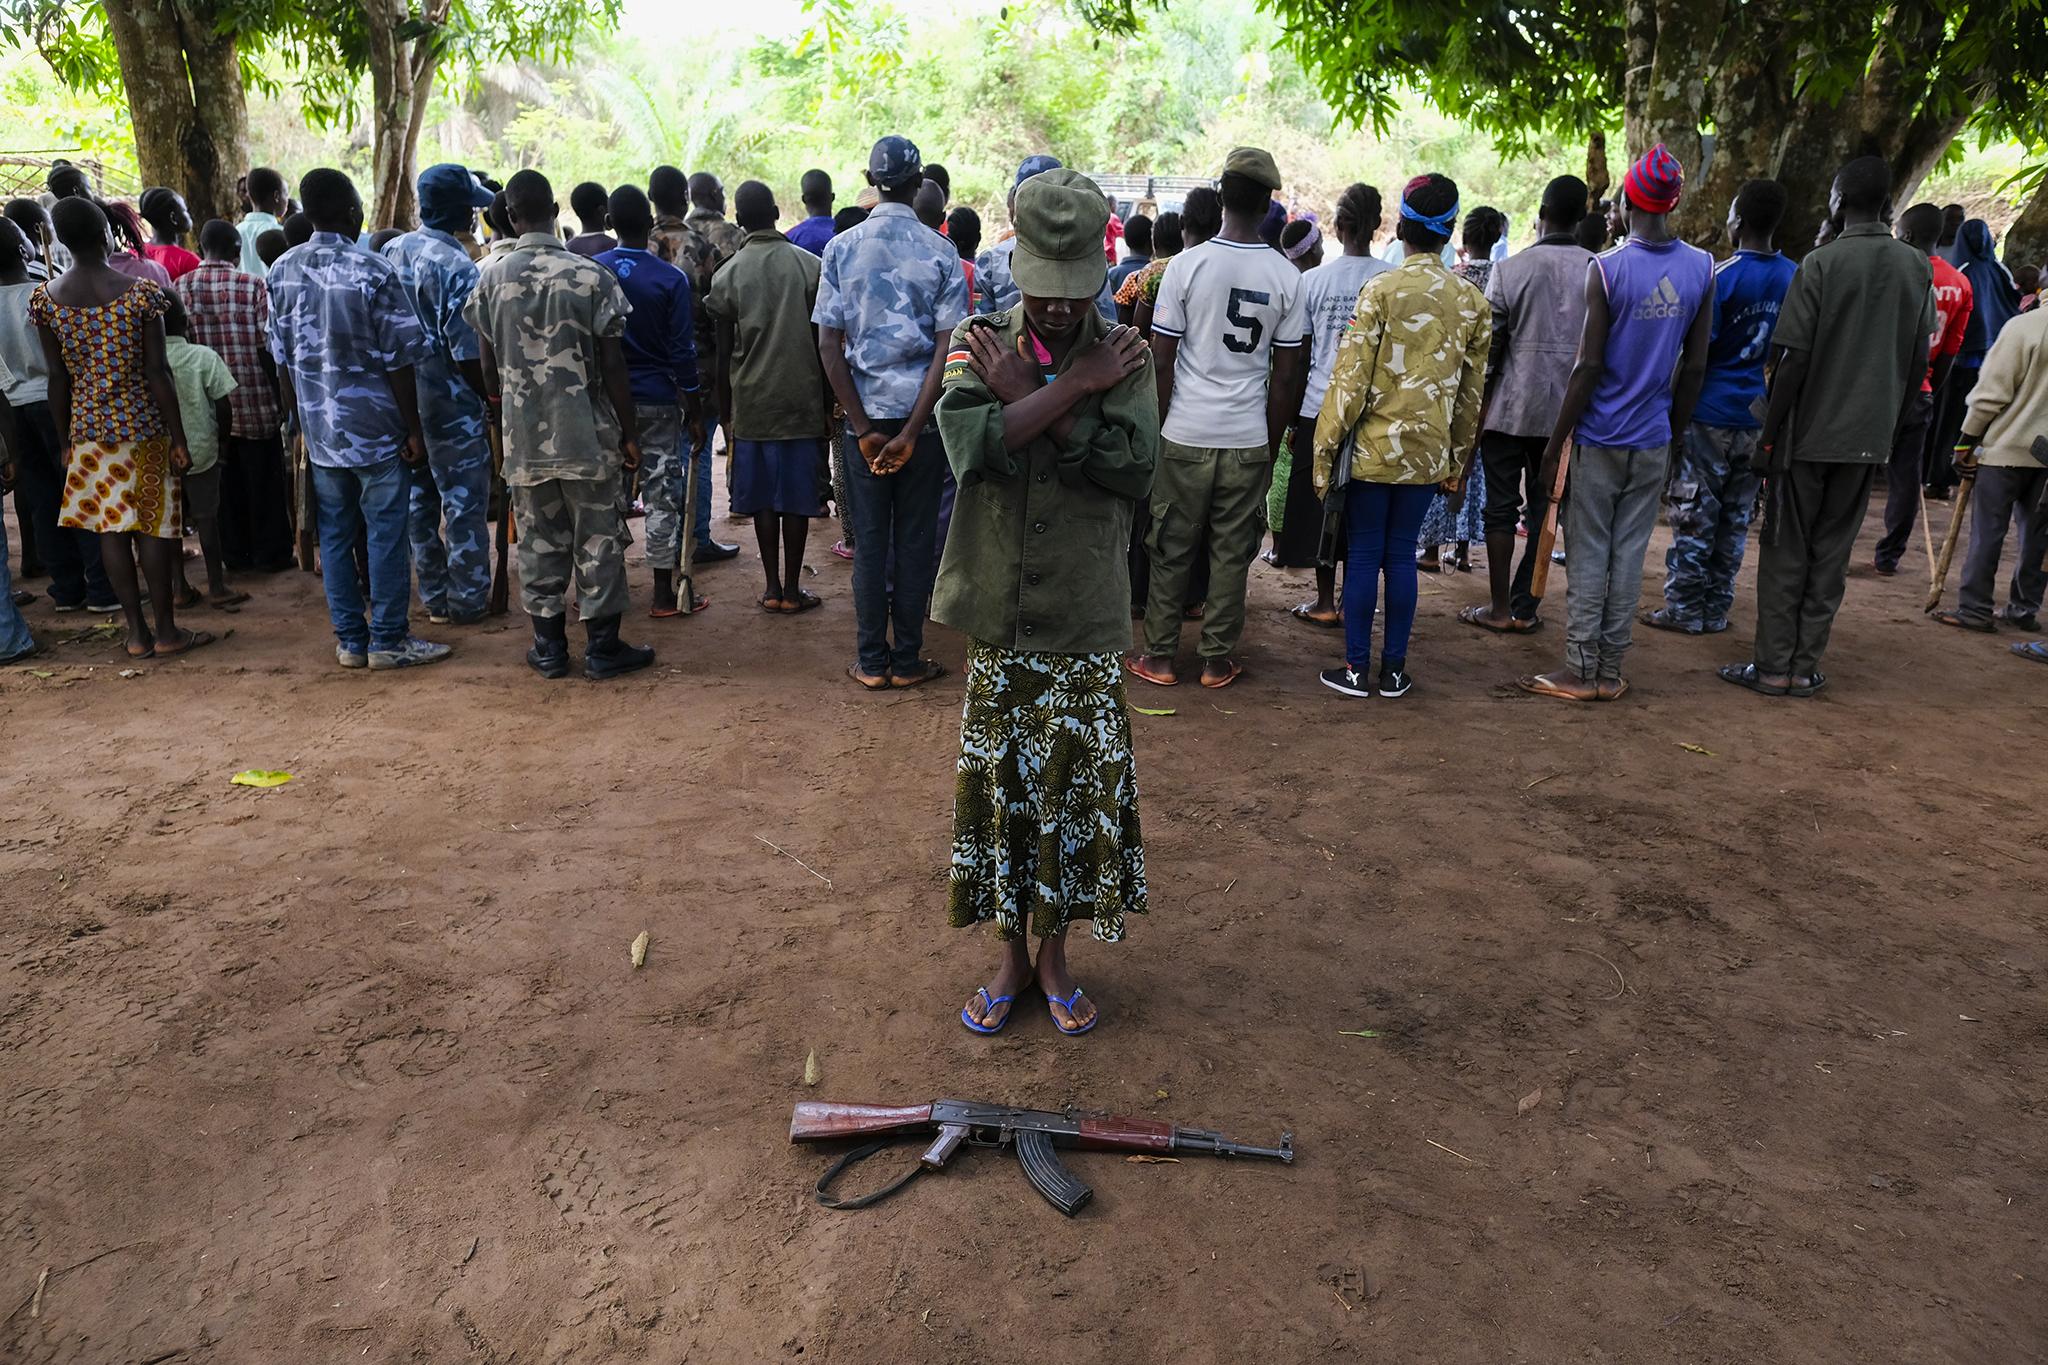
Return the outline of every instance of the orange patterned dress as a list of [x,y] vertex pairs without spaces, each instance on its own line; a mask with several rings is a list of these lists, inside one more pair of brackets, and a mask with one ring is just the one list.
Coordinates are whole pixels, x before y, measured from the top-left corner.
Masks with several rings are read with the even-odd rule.
[[143,374],[143,340],[147,325],[167,311],[168,295],[152,281],[139,280],[116,299],[103,305],[75,307],[57,303],[41,285],[31,293],[28,308],[30,321],[56,335],[71,385],[71,420],[60,525],[97,533],[133,532],[172,540],[182,536],[181,488],[171,468],[167,428]]

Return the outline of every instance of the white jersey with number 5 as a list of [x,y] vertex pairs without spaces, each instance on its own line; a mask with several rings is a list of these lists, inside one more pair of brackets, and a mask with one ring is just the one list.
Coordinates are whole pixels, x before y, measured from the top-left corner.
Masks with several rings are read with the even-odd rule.
[[1260,242],[1244,243],[1213,239],[1173,257],[1161,278],[1153,319],[1154,332],[1179,340],[1172,395],[1161,436],[1182,445],[1213,448],[1243,448],[1267,444],[1267,402],[1272,348],[1302,346],[1310,336],[1300,271],[1279,252]]

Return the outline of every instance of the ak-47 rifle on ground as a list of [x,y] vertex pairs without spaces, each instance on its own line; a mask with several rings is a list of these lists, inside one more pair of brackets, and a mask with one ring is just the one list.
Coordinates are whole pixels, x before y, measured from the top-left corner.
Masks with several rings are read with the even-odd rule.
[[[1094,1194],[1059,1162],[1056,1147],[1162,1154],[1184,1152],[1293,1161],[1292,1133],[1283,1135],[1277,1148],[1256,1147],[1233,1142],[1216,1133],[1149,1119],[1033,1110],[988,1103],[942,1100],[923,1105],[886,1106],[808,1101],[796,1104],[789,1133],[792,1144],[866,1137],[874,1140],[842,1157],[816,1183],[817,1202],[831,1209],[858,1209],[880,1201],[926,1171],[941,1169],[962,1143],[1000,1148],[1013,1146],[1031,1185],[1063,1214],[1073,1217]],[[898,1136],[937,1133],[917,1166],[882,1190],[844,1200],[828,1193],[831,1183],[851,1166],[886,1147]]]

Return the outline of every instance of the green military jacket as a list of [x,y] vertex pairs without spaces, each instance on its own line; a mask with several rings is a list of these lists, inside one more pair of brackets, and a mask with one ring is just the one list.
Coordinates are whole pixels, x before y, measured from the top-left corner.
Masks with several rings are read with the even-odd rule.
[[[1003,448],[1003,408],[967,363],[966,329],[991,328],[1006,349],[1015,350],[1024,334],[1024,311],[1016,309],[968,318],[955,333],[935,416],[959,487],[931,614],[936,620],[986,643],[1023,652],[1078,654],[1124,651],[1130,644],[1129,545],[1134,505],[1149,493],[1160,444],[1156,386],[1150,361],[1106,392],[1088,396],[1073,411],[1076,421],[1066,440],[1047,433],[1019,452]],[[1090,309],[1060,371],[1107,330],[1098,314]]]

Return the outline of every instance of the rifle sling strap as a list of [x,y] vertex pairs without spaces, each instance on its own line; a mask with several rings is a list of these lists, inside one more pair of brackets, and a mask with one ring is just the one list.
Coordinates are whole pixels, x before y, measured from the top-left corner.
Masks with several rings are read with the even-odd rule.
[[870,1193],[849,1198],[842,1198],[829,1193],[828,1188],[837,1178],[855,1164],[893,1145],[892,1140],[884,1139],[866,1144],[842,1156],[815,1182],[816,1201],[825,1208],[839,1210],[859,1210],[875,1204],[899,1191],[927,1169],[921,1161],[888,1185]]

